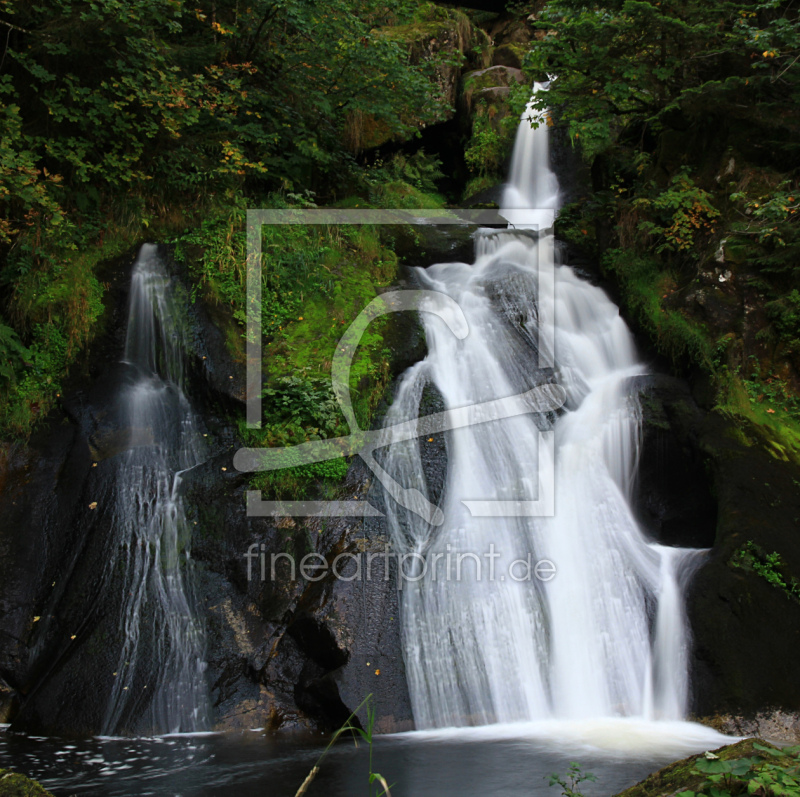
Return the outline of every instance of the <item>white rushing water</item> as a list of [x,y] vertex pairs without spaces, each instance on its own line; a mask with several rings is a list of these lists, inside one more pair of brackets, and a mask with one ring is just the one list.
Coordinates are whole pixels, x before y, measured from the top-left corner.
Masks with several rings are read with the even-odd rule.
[[208,703],[204,673],[204,638],[193,611],[190,547],[190,533],[179,493],[180,473],[201,461],[201,439],[193,411],[184,392],[183,333],[171,283],[154,245],[143,245],[133,269],[124,360],[132,373],[118,400],[130,434],[129,449],[120,455],[116,479],[115,522],[119,557],[109,564],[123,573],[124,583],[121,628],[123,644],[118,657],[114,685],[103,727],[104,735],[130,730],[131,722],[152,732],[196,732],[208,727]]
[[[626,324],[609,298],[566,265],[552,264],[552,229],[542,229],[538,239],[528,231],[485,232],[477,240],[475,263],[442,263],[417,271],[422,288],[446,293],[462,306],[470,333],[459,341],[438,318],[423,314],[429,355],[405,373],[386,421],[387,427],[417,416],[426,385],[435,386],[447,410],[520,393],[550,380],[564,387],[568,399],[560,412],[532,414],[451,431],[446,435],[447,474],[441,503],[445,523],[435,527],[389,501],[388,513],[394,544],[400,551],[425,555],[428,569],[417,568],[415,580],[403,583],[402,605],[405,660],[416,726],[421,729],[517,722],[593,720],[605,718],[680,720],[685,716],[687,700],[687,631],[682,598],[684,582],[701,557],[696,550],[663,547],[647,539],[630,508],[640,442],[640,407],[629,387],[631,377],[646,373]],[[540,209],[537,219],[546,219],[557,208],[559,187],[548,161],[548,124],[529,108],[527,113],[543,123],[534,130],[524,116],[517,135],[503,215],[515,222],[521,208]],[[554,514],[549,517],[475,517],[467,505],[476,501],[535,501],[554,483]],[[404,485],[427,491],[418,441],[391,446],[384,461],[386,469]],[[539,579],[525,564],[541,560],[553,562],[555,575],[546,564]],[[539,456],[539,445],[554,448],[553,456]],[[461,554],[461,574],[454,564]]]

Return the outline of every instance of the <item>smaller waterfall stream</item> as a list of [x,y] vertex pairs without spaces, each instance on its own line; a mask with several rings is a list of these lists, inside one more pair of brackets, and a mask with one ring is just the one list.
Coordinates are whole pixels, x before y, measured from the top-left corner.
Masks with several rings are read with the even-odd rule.
[[154,245],[143,245],[133,269],[124,359],[131,375],[118,400],[130,435],[128,450],[120,455],[116,480],[115,527],[118,558],[109,565],[123,570],[125,579],[121,620],[123,641],[103,730],[107,735],[129,729],[135,715],[144,712],[152,732],[198,731],[208,727],[208,700],[204,674],[204,641],[202,629],[195,618],[189,530],[178,488],[181,472],[198,464],[202,457],[202,443],[194,413],[184,391],[184,333],[178,320],[183,316],[174,302],[173,287]]
[[[699,552],[656,545],[641,531],[630,507],[640,443],[640,407],[629,387],[631,378],[645,373],[629,330],[607,295],[568,267],[539,260],[554,251],[551,225],[559,194],[558,182],[548,163],[548,121],[529,105],[518,131],[503,214],[514,223],[524,209],[534,209],[546,222],[537,234],[485,232],[478,237],[474,264],[446,263],[417,270],[422,287],[447,294],[461,305],[470,333],[460,341],[437,318],[422,314],[429,355],[405,374],[385,423],[389,426],[417,417],[424,389],[433,386],[448,410],[516,394],[555,380],[568,394],[564,412],[533,414],[456,430],[447,433],[448,472],[441,503],[445,522],[438,528],[389,502],[389,522],[396,548],[435,563],[462,559],[456,577],[435,565],[403,587],[403,630],[407,673],[416,724],[420,729],[549,719],[579,720],[622,717],[679,721],[685,716],[687,700],[687,634],[681,586]],[[548,482],[556,485],[553,517],[477,517],[468,508],[476,500],[535,501]],[[395,444],[387,455],[385,468],[405,485],[427,491],[418,443]],[[537,579],[523,563],[550,560],[557,569],[556,577]],[[554,446],[554,458],[539,458],[539,445]],[[556,462],[552,475],[541,472],[542,461]],[[552,336],[539,336],[544,324],[555,330]],[[527,117],[542,123],[534,130]]]

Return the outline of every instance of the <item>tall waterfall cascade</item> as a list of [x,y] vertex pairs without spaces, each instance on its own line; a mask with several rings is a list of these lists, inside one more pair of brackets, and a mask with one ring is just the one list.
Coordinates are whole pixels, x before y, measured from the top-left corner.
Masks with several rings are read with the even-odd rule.
[[[687,709],[688,632],[683,607],[684,584],[703,556],[699,550],[664,547],[651,541],[636,522],[631,506],[640,442],[641,414],[630,378],[647,373],[637,354],[632,335],[609,297],[566,265],[540,261],[554,251],[551,221],[549,229],[484,231],[477,235],[475,263],[441,263],[416,272],[422,288],[443,292],[461,305],[470,333],[461,341],[436,317],[422,314],[428,348],[427,357],[404,374],[385,422],[386,427],[417,417],[424,391],[436,391],[447,410],[518,394],[549,381],[562,385],[568,399],[557,412],[534,413],[453,430],[446,435],[447,473],[440,504],[445,520],[438,527],[388,501],[388,518],[395,550],[436,563],[402,584],[402,614],[405,663],[415,721],[419,730],[542,720],[584,720],[621,717],[680,721]],[[535,209],[545,218],[558,209],[559,185],[549,165],[547,119],[529,106],[519,126],[502,214],[511,221],[519,209]],[[477,500],[535,501],[548,481],[554,485],[554,514],[540,517],[476,517],[466,504]],[[387,448],[385,467],[401,484],[427,491],[418,440]],[[444,563],[461,560],[461,571],[446,573]],[[538,577],[529,564],[547,561]],[[553,448],[542,458],[539,445]]]
[[119,396],[120,411],[130,435],[129,448],[118,456],[114,522],[117,559],[111,564],[124,574],[123,604],[121,611],[121,646],[103,730],[106,735],[130,730],[129,725],[146,705],[145,721],[152,732],[193,732],[208,728],[208,700],[204,671],[204,636],[194,612],[190,534],[179,490],[182,473],[202,460],[202,441],[195,415],[184,391],[184,333],[171,281],[154,245],[143,245],[133,269],[124,359],[130,375]]

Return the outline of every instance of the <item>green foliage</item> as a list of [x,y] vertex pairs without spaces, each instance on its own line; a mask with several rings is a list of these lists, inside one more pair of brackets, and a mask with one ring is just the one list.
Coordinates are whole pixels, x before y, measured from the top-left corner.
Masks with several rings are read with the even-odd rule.
[[[627,125],[646,123],[657,133],[672,123],[676,111],[690,116],[732,110],[736,103],[744,105],[762,97],[769,103],[780,95],[794,104],[800,92],[800,72],[793,61],[800,52],[800,21],[781,0],[734,1],[725,3],[665,2],[658,0],[607,0],[586,5],[582,0],[557,0],[547,5],[538,26],[547,33],[543,42],[529,53],[529,67],[537,74],[556,74],[549,96],[539,103],[557,106],[573,140],[580,143],[588,159],[612,146]],[[796,145],[788,142],[784,145],[794,149]]]
[[321,439],[328,436],[347,433],[339,407],[331,386],[329,378],[308,376],[304,378],[292,376],[279,378],[274,387],[266,388],[263,393],[269,404],[269,414],[278,420],[307,430],[306,440]]
[[[554,74],[549,91],[536,97],[540,111],[546,106],[592,168],[594,191],[578,210],[567,209],[560,225],[574,243],[598,247],[606,269],[620,281],[624,302],[661,350],[676,362],[693,362],[709,373],[718,391],[718,410],[749,419],[764,430],[771,452],[784,457],[797,439],[795,386],[800,348],[800,227],[798,212],[800,153],[794,109],[800,96],[800,16],[791,3],[778,0],[734,0],[724,3],[703,3],[692,0],[554,0],[547,4],[537,24],[544,36],[526,57],[526,68],[541,79]],[[721,307],[739,297],[747,281],[763,299],[769,326],[758,333],[755,341],[738,339],[736,331],[718,329]],[[690,286],[716,268],[713,256],[720,251],[735,282],[714,288],[711,307],[689,304]],[[743,379],[736,369],[742,351],[757,354],[762,365]]]
[[794,353],[800,353],[800,292],[795,288],[787,294],[767,303],[765,307],[766,313],[779,340],[785,343],[788,350]]
[[[374,182],[384,182],[403,181],[423,193],[436,194],[438,190],[437,185],[445,176],[441,169],[442,163],[436,157],[429,155],[421,148],[410,156],[400,153],[394,154],[388,163],[383,166],[383,173],[372,171],[371,175]],[[374,165],[378,171],[383,164],[379,162]]]
[[749,571],[754,572],[790,599],[800,602],[800,582],[794,577],[784,577],[780,571],[786,567],[778,552],[767,553],[759,546],[752,541],[748,541],[745,545],[738,549],[730,559],[731,566]]
[[0,319],[0,382],[15,383],[17,379],[17,371],[30,356],[28,350],[23,346],[14,330],[6,325]]
[[69,353],[69,344],[56,324],[42,324],[34,326],[33,335],[33,342],[27,349],[27,367],[22,374],[18,376],[13,390],[0,405],[0,417],[6,430],[14,434],[23,435],[30,429],[32,425],[50,409],[61,388],[60,381],[63,376]]
[[[263,228],[262,309],[263,327],[267,335],[264,351],[264,373],[270,377],[264,393],[262,428],[256,430],[240,425],[240,435],[249,447],[280,447],[349,434],[331,386],[330,370],[334,352],[346,327],[377,294],[379,288],[393,281],[398,263],[394,253],[382,247],[376,230],[367,226],[321,227],[297,225],[276,225]],[[372,322],[360,342],[350,368],[350,394],[360,428],[368,428],[389,381],[388,353],[382,335],[386,320],[381,317]],[[279,499],[300,499],[318,491],[331,498],[344,477],[349,463],[340,458],[261,474],[253,478],[253,486]]]
[[[748,260],[764,278],[764,286],[774,301],[783,299],[788,286],[794,291],[800,282],[800,220],[797,196],[799,186],[796,179],[780,181],[776,186],[762,183],[757,187],[733,192],[729,198],[737,212],[737,221],[733,226],[732,234],[742,248]],[[791,344],[797,335],[793,334],[787,339],[783,333],[788,331],[785,324],[780,324],[778,337]],[[770,320],[782,321],[780,311],[777,319],[771,311]],[[773,304],[772,311],[783,309]]]
[[481,176],[498,173],[506,155],[507,149],[507,142],[501,134],[494,127],[487,111],[474,116],[472,136],[464,155],[469,170]]
[[797,213],[800,206],[789,181],[783,181],[781,185],[767,193],[750,198],[745,191],[734,192],[730,197],[731,201],[740,202],[744,205],[744,212],[757,222],[757,239],[759,243],[772,243],[779,247],[784,247],[788,242],[796,242],[799,219]]
[[182,234],[174,237],[171,242],[175,244],[174,255],[177,261],[188,264],[195,279],[193,298],[196,298],[200,286],[204,286],[215,301],[237,308],[237,320],[244,323],[245,291],[246,237],[244,232],[245,210],[242,198],[233,196],[229,205],[203,218],[198,226],[185,229]]
[[711,753],[706,753],[706,758],[698,758],[693,772],[704,777],[704,781],[696,789],[680,791],[675,797],[699,797],[704,794],[710,797],[734,797],[746,794],[764,797],[793,797],[800,792],[800,747],[792,747],[776,750],[755,742],[753,748],[765,754],[724,760]]
[[741,379],[752,405],[761,405],[768,414],[773,414],[777,411],[781,411],[796,421],[800,421],[800,399],[785,380],[773,373],[762,375],[755,357],[751,355],[750,359],[753,365],[749,378]]
[[[382,25],[412,18],[418,4],[405,0],[386,3],[327,0],[323,3],[289,0],[277,4],[261,0],[243,6],[234,0],[220,0],[205,9],[172,0],[102,0],[93,3],[61,0],[39,5],[5,0],[1,9],[10,22],[6,60],[10,70],[0,85],[10,135],[2,140],[12,168],[2,196],[7,212],[6,236],[31,212],[56,211],[47,204],[61,199],[50,184],[62,177],[73,187],[135,185],[154,180],[181,191],[237,184],[246,176],[288,185],[305,179],[313,169],[340,170],[349,158],[341,143],[349,116],[364,111],[398,134],[409,134],[415,127],[398,109],[414,108],[416,124],[437,119],[439,93],[430,79],[435,64],[410,64],[406,49],[383,32]],[[51,175],[40,165],[46,158]]]
[[657,260],[651,255],[641,255],[632,250],[608,249],[603,256],[603,267],[606,272],[614,274],[624,288],[626,304],[633,315],[652,335],[660,351],[679,365],[688,361],[704,366],[709,367],[713,360],[712,345],[706,332],[698,323],[690,319],[679,310],[664,308],[662,299],[674,286],[674,277],[668,272],[662,271]]
[[720,215],[718,210],[713,206],[710,194],[697,186],[686,169],[683,169],[673,177],[669,187],[660,193],[653,199],[642,197],[633,202],[634,207],[647,208],[659,218],[659,222],[644,220],[639,225],[639,229],[648,234],[657,236],[660,241],[656,248],[656,252],[689,250],[694,247],[696,235],[700,232],[714,233],[713,221]]
[[[53,405],[55,386],[80,350],[91,340],[103,311],[103,286],[96,274],[99,264],[140,242],[144,232],[174,235],[179,257],[189,263],[205,298],[230,306],[243,322],[243,215],[247,196],[263,206],[262,197],[277,190],[295,204],[308,206],[310,191],[353,180],[359,170],[348,135],[354,120],[366,116],[393,136],[415,136],[420,126],[440,119],[447,108],[435,71],[457,56],[452,52],[411,59],[407,42],[391,35],[392,27],[412,23],[420,12],[417,0],[324,0],[256,0],[247,4],[232,0],[188,4],[178,0],[57,0],[47,3],[0,0],[4,47],[0,78],[0,275],[3,321],[18,337],[3,333],[4,356],[0,383],[0,434],[28,434],[29,424]],[[324,247],[307,234],[298,253],[292,233],[275,234],[266,270],[265,329],[278,332],[296,316],[308,293],[333,292],[334,280],[317,267],[326,258]],[[21,367],[13,341],[32,351],[47,338],[42,331],[51,324],[67,344],[60,372],[25,382],[25,397],[6,395],[12,382],[21,390]],[[401,169],[406,180],[428,187],[436,172],[421,156]],[[238,331],[227,329],[231,349],[242,348]]]
[[580,766],[577,762],[572,762],[566,774],[562,776],[556,773],[549,775],[549,785],[553,786],[557,785],[561,787],[561,794],[565,797],[583,797],[582,793],[576,789],[583,782],[588,781],[592,782],[597,780],[596,776],[588,772],[583,772]]

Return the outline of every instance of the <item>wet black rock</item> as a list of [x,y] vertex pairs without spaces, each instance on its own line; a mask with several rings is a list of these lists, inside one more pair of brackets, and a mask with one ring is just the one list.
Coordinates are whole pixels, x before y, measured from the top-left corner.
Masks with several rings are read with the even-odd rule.
[[631,388],[639,393],[642,412],[642,441],[634,503],[634,510],[641,525],[654,540],[664,545],[687,547],[710,547],[714,541],[716,526],[716,502],[712,495],[710,477],[699,446],[698,429],[703,417],[684,381],[663,375],[636,377]]
[[[642,523],[655,540],[664,544],[710,548],[708,557],[691,582],[687,598],[687,614],[694,642],[691,661],[692,709],[697,716],[735,714],[744,723],[769,709],[800,710],[800,685],[796,677],[796,651],[800,649],[800,601],[766,573],[766,555],[778,553],[781,561],[774,574],[787,585],[800,573],[800,492],[800,466],[769,438],[768,430],[699,406],[683,381],[657,374],[637,379],[635,386],[641,394],[643,445],[634,505]],[[754,558],[763,566],[753,567]]]

